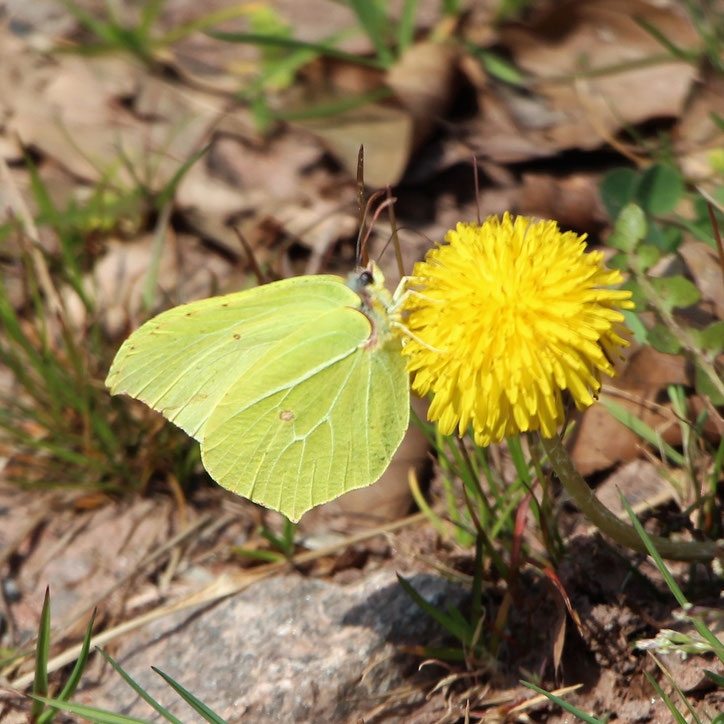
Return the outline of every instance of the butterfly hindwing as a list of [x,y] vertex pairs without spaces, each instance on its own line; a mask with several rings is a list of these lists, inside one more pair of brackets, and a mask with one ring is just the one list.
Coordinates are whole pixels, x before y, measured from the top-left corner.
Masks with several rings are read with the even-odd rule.
[[223,399],[209,420],[202,439],[202,458],[211,475],[224,486],[255,501],[281,511],[294,521],[312,506],[330,500],[347,491],[371,483],[381,475],[402,438],[408,422],[407,377],[397,341],[389,338],[384,349],[374,343],[371,321],[355,308],[337,308],[273,347],[248,370],[244,380]]

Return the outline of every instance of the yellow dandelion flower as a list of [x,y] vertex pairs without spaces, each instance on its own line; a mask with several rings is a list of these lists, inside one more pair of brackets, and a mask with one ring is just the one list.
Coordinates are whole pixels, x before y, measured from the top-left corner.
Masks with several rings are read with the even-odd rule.
[[416,263],[401,310],[409,334],[402,352],[409,357],[408,369],[413,375],[413,389],[420,395],[434,394],[428,417],[437,421],[442,433],[465,432],[471,423],[477,444],[486,445],[523,431],[540,430],[544,437],[553,437],[564,416],[561,390],[568,389],[579,410],[591,405],[601,388],[601,373],[615,374],[610,359],[629,343],[620,335],[627,333],[620,308],[633,308],[630,292],[605,288],[621,282],[621,273],[604,268],[602,252],[586,252],[585,236],[560,231],[555,221],[538,221],[506,213],[502,220],[492,215],[481,225],[460,223],[445,236],[446,243],[428,252],[424,261]]

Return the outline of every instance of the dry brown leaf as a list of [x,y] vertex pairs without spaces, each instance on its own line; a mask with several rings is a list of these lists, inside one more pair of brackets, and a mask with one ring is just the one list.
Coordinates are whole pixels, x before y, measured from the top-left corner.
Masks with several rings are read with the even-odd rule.
[[426,41],[412,45],[390,69],[385,80],[402,104],[412,115],[415,125],[413,147],[417,146],[426,139],[442,117],[447,113],[454,95],[456,83],[458,51],[454,46],[438,42]]
[[65,56],[43,62],[38,60],[22,46],[0,51],[0,104],[7,119],[6,131],[10,137],[17,136],[24,145],[34,147],[52,157],[77,177],[96,180],[119,159],[119,147],[129,147],[128,139],[141,133],[143,127],[117,100],[132,93],[138,78],[138,70],[118,59],[98,58],[91,62],[84,58]]
[[227,112],[228,102],[214,96],[176,86],[144,73],[140,67],[124,58],[59,56],[42,64],[20,45],[15,55],[7,56],[0,50],[0,112],[7,117],[6,130],[9,137],[17,136],[24,145],[33,147],[56,161],[76,177],[94,182],[101,179],[132,186],[139,180],[151,190],[160,190],[217,128],[248,135],[249,125],[244,118]]
[[[148,235],[135,241],[111,243],[107,252],[97,263],[84,282],[95,304],[95,313],[100,315],[110,336],[124,335],[130,328],[137,327],[144,317],[143,298],[147,277],[152,264],[153,239]],[[164,308],[219,293],[230,273],[231,265],[221,255],[211,252],[194,238],[170,234],[161,250],[155,295],[156,304]],[[87,310],[74,291],[68,287],[63,293],[69,316],[73,323],[80,328],[85,324]]]
[[717,253],[705,243],[693,240],[687,240],[678,248],[678,253],[682,256],[691,275],[692,280],[701,294],[701,300],[697,306],[710,314],[717,319],[724,319],[724,271],[721,267]]
[[311,132],[321,140],[353,177],[356,172],[358,152],[361,144],[365,149],[365,181],[369,186],[378,187],[396,184],[401,178],[407,165],[413,145],[414,129],[413,118],[407,110],[375,103],[370,103],[359,108],[331,116],[296,121],[295,125]]
[[528,173],[523,175],[523,187],[520,200],[520,212],[546,219],[555,219],[563,228],[572,228],[580,232],[592,232],[600,228],[601,224],[607,221],[607,214],[602,204],[598,190],[598,176],[581,173],[560,178],[546,174],[536,174]]
[[[632,353],[623,373],[608,384],[617,403],[629,409],[650,427],[660,433],[663,440],[673,445],[679,444],[681,437],[681,431],[676,417],[669,405],[652,405],[651,401],[657,400],[658,392],[670,384],[690,385],[692,381],[683,357],[663,354],[650,347],[640,347]],[[571,455],[578,470],[584,476],[612,466],[620,462],[626,462],[640,457],[645,445],[637,435],[610,416],[602,405],[593,405],[582,416],[574,431],[570,445]],[[623,391],[616,395],[614,388]]]
[[618,493],[622,493],[637,515],[643,513],[677,498],[676,491],[670,482],[662,477],[655,465],[646,460],[634,460],[623,465],[606,478],[596,489],[596,495],[607,508],[622,519],[627,521],[627,514]]
[[557,677],[560,671],[566,633],[567,613],[566,606],[559,591],[550,583],[553,600],[555,604],[555,615],[550,623],[550,627],[552,632],[553,648],[552,652],[553,656],[553,668]]
[[685,360],[680,356],[664,354],[648,346],[641,346],[632,350],[629,354],[625,369],[618,377],[613,379],[611,386],[630,393],[642,392],[645,400],[655,400],[659,390],[670,384],[691,385],[693,380]]
[[[686,18],[676,7],[664,8],[639,0],[576,0],[557,5],[531,28],[512,26],[502,31],[502,41],[510,50],[517,65],[531,75],[534,94],[507,91],[495,101],[485,96],[482,103],[483,117],[476,127],[476,145],[493,159],[503,161],[521,160],[568,148],[593,149],[608,140],[627,124],[636,124],[654,118],[679,115],[697,71],[694,66],[672,58],[638,67],[620,67],[666,54],[661,45],[633,19],[640,16],[681,47],[688,48],[697,45],[697,35]],[[609,72],[574,79],[583,69],[611,68]]]
[[[518,123],[512,108],[504,99],[504,94],[486,90],[479,99],[480,115],[464,126],[468,144],[466,156],[472,152],[482,157],[501,163],[511,163],[550,156],[557,152],[555,145],[548,143],[539,133],[527,132]],[[560,116],[549,116],[544,99],[532,97],[531,101],[534,105],[536,115],[542,118],[550,117],[552,125],[561,120]]]
[[[338,202],[322,199],[318,199],[310,204],[288,204],[277,211],[273,217],[291,238],[296,238],[312,252],[304,270],[304,274],[316,274],[328,271],[325,264],[335,243],[341,238],[353,236],[357,229],[358,221],[356,215],[352,213],[352,203],[346,208]],[[289,274],[293,276],[294,272],[290,267]]]
[[365,146],[365,182],[371,186],[394,185],[401,179],[413,152],[427,137],[447,111],[454,95],[457,75],[458,51],[454,46],[430,41],[413,44],[387,72],[384,79],[377,73],[356,65],[337,61],[320,63],[308,70],[309,93],[315,97],[315,104],[324,104],[348,95],[353,96],[373,91],[387,85],[396,95],[385,103],[372,103],[334,115],[298,120],[296,124],[318,136],[353,177],[356,171],[359,146]]
[[724,132],[714,117],[724,118],[724,78],[713,73],[703,77],[703,82],[697,83],[694,87],[685,112],[676,127],[674,137],[674,149],[684,175],[693,180],[719,179],[720,175],[712,161],[712,152],[721,154],[724,147]]

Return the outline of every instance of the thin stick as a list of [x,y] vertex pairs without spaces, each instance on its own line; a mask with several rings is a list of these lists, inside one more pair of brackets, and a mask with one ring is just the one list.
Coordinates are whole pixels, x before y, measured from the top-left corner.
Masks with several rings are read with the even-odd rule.
[[233,230],[240,242],[247,256],[249,265],[251,266],[253,272],[257,279],[259,285],[265,284],[268,280],[264,276],[258,263],[251,247],[242,233],[237,226],[232,226]]
[[480,204],[479,174],[477,159],[476,155],[473,154],[474,187],[475,191],[476,209],[477,223],[479,227],[481,225]]

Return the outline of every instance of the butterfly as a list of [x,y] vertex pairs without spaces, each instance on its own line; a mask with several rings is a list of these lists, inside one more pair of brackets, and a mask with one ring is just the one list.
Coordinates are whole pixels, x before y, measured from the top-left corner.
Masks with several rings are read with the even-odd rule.
[[374,262],[345,279],[332,275],[312,275],[276,281],[251,289],[181,305],[155,316],[130,335],[117,352],[105,382],[113,394],[124,393],[147,404],[200,442],[202,463],[214,480],[225,488],[297,521],[306,511],[348,491],[371,484],[383,475],[409,424],[409,378],[401,352],[403,343],[395,328],[393,296],[385,289],[383,275]]

